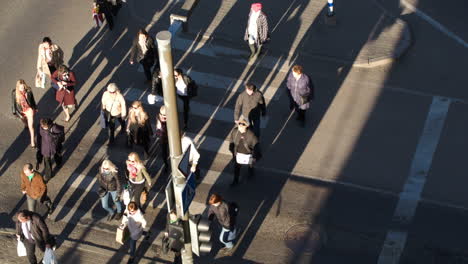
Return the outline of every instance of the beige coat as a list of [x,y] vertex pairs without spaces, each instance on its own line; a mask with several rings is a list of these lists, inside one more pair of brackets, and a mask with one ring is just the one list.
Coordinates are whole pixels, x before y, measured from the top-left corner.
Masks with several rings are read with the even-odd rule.
[[102,108],[107,111],[113,116],[117,116],[120,115],[125,118],[126,114],[126,107],[125,100],[123,96],[120,92],[117,92],[113,94],[107,91],[105,91],[102,97],[101,104],[102,102]]
[[[46,74],[47,78],[50,82],[52,73],[50,71],[47,64],[46,59],[43,52],[44,47],[44,43],[41,43],[38,48],[37,69],[38,74],[42,72]],[[63,64],[63,52],[59,46],[55,44],[51,44],[52,54],[52,61],[55,67],[57,68],[61,65]],[[38,85],[36,84],[36,86],[40,86]]]

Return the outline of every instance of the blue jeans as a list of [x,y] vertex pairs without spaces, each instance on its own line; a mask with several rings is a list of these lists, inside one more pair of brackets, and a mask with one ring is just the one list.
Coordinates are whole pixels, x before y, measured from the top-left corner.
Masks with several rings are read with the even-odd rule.
[[219,239],[225,246],[227,248],[232,248],[233,246],[233,245],[232,241],[236,239],[237,234],[237,230],[236,228],[232,231],[223,227],[222,228]]
[[105,209],[109,214],[113,214],[114,212],[114,210],[110,207],[109,206],[109,196],[111,196],[113,200],[117,210],[117,213],[121,213],[122,211],[122,206],[121,202],[117,200],[117,191],[109,191],[102,197],[101,198],[101,202],[103,209]]
[[136,245],[136,243],[137,241],[130,238],[129,240],[130,242],[130,255],[131,257],[135,257]]

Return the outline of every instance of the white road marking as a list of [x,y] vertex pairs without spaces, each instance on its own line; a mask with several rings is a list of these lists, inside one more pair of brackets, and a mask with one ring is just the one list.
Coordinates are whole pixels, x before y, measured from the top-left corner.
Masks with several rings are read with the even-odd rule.
[[395,210],[393,219],[397,222],[402,224],[401,228],[389,230],[387,234],[381,253],[379,257],[378,264],[385,264],[398,263],[405,246],[407,237],[407,230],[404,230],[406,225],[410,224],[416,212],[417,206],[421,199],[421,196],[432,161],[434,153],[435,153],[444,124],[451,101],[440,97],[434,97],[426,120],[424,128],[416,149],[411,166],[408,178],[399,196],[399,200]]
[[437,29],[463,46],[463,47],[468,48],[468,43],[454,33],[449,30],[437,21],[432,18],[428,15],[414,6],[410,3],[405,0],[400,0],[400,3],[407,8],[426,21]]

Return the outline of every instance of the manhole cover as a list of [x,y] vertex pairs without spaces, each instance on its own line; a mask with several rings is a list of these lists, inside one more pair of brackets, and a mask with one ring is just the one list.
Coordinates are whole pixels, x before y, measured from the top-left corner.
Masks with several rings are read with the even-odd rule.
[[295,252],[301,252],[304,254],[311,254],[317,251],[321,246],[321,235],[320,228],[314,227],[310,225],[304,224],[296,225],[291,227],[286,233],[284,238],[286,246],[290,249]]

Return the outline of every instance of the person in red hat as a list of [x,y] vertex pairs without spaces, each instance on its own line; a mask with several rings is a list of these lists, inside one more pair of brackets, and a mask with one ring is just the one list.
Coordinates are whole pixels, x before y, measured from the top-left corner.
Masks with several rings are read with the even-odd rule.
[[268,23],[266,15],[262,11],[262,3],[253,3],[250,11],[247,26],[245,31],[244,40],[248,42],[251,53],[250,58],[253,58],[259,55],[261,51],[262,45],[269,40],[269,30]]

